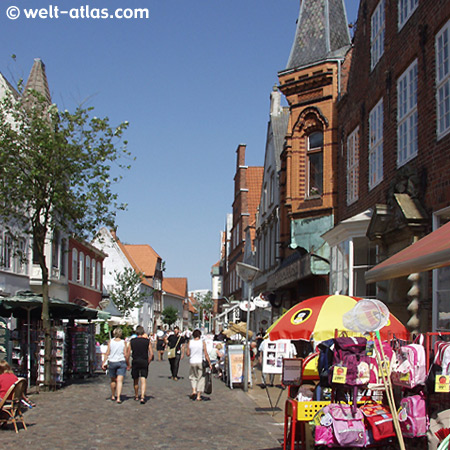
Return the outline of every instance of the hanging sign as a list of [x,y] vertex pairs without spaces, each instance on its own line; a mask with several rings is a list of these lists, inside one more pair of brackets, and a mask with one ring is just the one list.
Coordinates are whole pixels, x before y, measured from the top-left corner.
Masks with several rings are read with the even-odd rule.
[[256,308],[254,303],[246,300],[244,300],[239,303],[239,306],[242,311],[254,311],[255,309]]
[[264,299],[264,298],[261,294],[253,299],[253,302],[256,307],[263,308],[267,308],[270,306],[270,302]]

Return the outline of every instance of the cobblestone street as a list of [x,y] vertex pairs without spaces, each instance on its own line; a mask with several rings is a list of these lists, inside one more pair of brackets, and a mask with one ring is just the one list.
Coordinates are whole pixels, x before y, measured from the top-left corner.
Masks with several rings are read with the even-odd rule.
[[188,377],[189,365],[185,358],[180,365],[180,381],[171,381],[168,361],[154,362],[150,365],[147,394],[148,402],[144,405],[134,401],[132,381],[128,372],[125,382],[122,405],[110,401],[109,379],[103,375],[76,382],[56,392],[43,392],[30,395],[37,407],[25,413],[28,431],[19,426],[19,434],[15,433],[13,426],[0,430],[1,447],[8,449],[26,448],[43,449],[101,449],[124,448],[175,449],[256,449],[260,450],[279,449],[284,428],[272,417],[270,411],[254,402],[252,397],[266,395],[258,386],[246,394],[240,389],[230,389],[217,379],[213,380],[213,393],[202,402],[194,402],[188,397],[191,391]]

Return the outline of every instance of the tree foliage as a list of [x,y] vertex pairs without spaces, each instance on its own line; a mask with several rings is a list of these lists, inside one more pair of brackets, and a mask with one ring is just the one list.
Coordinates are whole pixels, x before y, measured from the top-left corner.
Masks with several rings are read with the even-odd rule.
[[145,292],[141,291],[141,283],[143,276],[141,273],[137,273],[133,268],[125,268],[123,272],[115,272],[115,286],[109,293],[111,299],[114,303],[118,310],[126,316],[130,313],[132,309],[142,306],[142,301],[147,295]]
[[120,170],[128,166],[121,163],[122,157],[128,159],[130,155],[122,138],[124,132],[128,126],[126,122],[114,127],[110,125],[108,118],[98,118],[92,115],[93,108],[78,107],[74,112],[61,111],[45,96],[34,90],[23,91],[20,83],[16,90],[10,88],[0,100],[0,220],[14,241],[28,234],[32,240],[34,261],[38,262],[42,273],[42,293],[43,297],[42,318],[45,337],[44,376],[45,385],[50,385],[51,371],[51,341],[48,294],[49,270],[45,255],[45,243],[56,229],[64,234],[74,234],[85,239],[93,234],[101,225],[113,226],[116,210],[125,207],[118,203],[118,198],[111,188],[121,177]]
[[165,307],[163,311],[162,312],[162,319],[164,323],[169,325],[169,326],[173,324],[177,321],[178,317],[178,310],[174,307],[170,305],[166,307]]

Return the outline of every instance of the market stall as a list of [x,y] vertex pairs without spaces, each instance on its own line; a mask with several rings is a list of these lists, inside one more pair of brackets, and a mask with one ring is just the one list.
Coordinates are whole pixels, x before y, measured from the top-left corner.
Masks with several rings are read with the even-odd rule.
[[[16,375],[27,378],[29,385],[42,383],[44,370],[44,338],[41,318],[42,304],[42,295],[31,292],[24,292],[19,295],[0,298],[0,317],[12,317],[16,319],[17,326],[10,332],[11,354],[10,358],[12,367]],[[70,328],[73,328],[77,319],[83,319],[89,321],[97,318],[100,311],[88,308],[53,298],[49,299],[52,336],[52,385],[57,386],[63,384],[66,380],[66,376],[71,376],[74,371],[70,369],[71,361],[69,357],[73,354],[69,350],[71,342]]]

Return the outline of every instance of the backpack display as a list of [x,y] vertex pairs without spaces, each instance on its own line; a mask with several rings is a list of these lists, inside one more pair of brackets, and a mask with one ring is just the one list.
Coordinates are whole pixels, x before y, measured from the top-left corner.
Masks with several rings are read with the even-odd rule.
[[380,404],[375,403],[362,406],[360,409],[364,416],[367,429],[371,431],[371,436],[373,437],[373,441],[377,442],[391,437],[395,437],[396,435],[394,427],[392,415],[389,409],[385,406]]
[[367,342],[366,338],[360,337],[342,337],[334,339],[334,346],[333,365],[332,370],[329,375],[329,380],[333,387],[346,386],[344,387],[365,386],[369,383],[370,377],[370,359],[366,354],[366,346]]
[[[442,341],[436,341],[434,347],[434,358],[428,373],[426,382],[427,388],[429,393],[437,392],[436,387],[436,377],[443,376],[450,377],[450,343]],[[444,381],[448,382],[447,380]]]
[[392,383],[398,386],[405,387],[410,389],[416,386],[424,384],[426,380],[426,355],[424,346],[420,343],[412,343],[414,344],[404,345],[395,351],[395,360],[393,364],[391,375]]
[[364,447],[366,444],[366,433],[363,416],[362,412],[358,409],[354,412],[349,404],[338,404],[337,403],[328,405],[328,411],[331,417],[334,436],[340,447]]
[[319,385],[322,387],[331,387],[329,380],[330,369],[333,363],[333,359],[334,339],[329,339],[318,344],[319,356],[318,363]]
[[399,415],[400,427],[403,435],[408,438],[412,438],[425,436],[427,432],[429,424],[426,408],[426,402],[423,393],[403,398],[400,403]]

